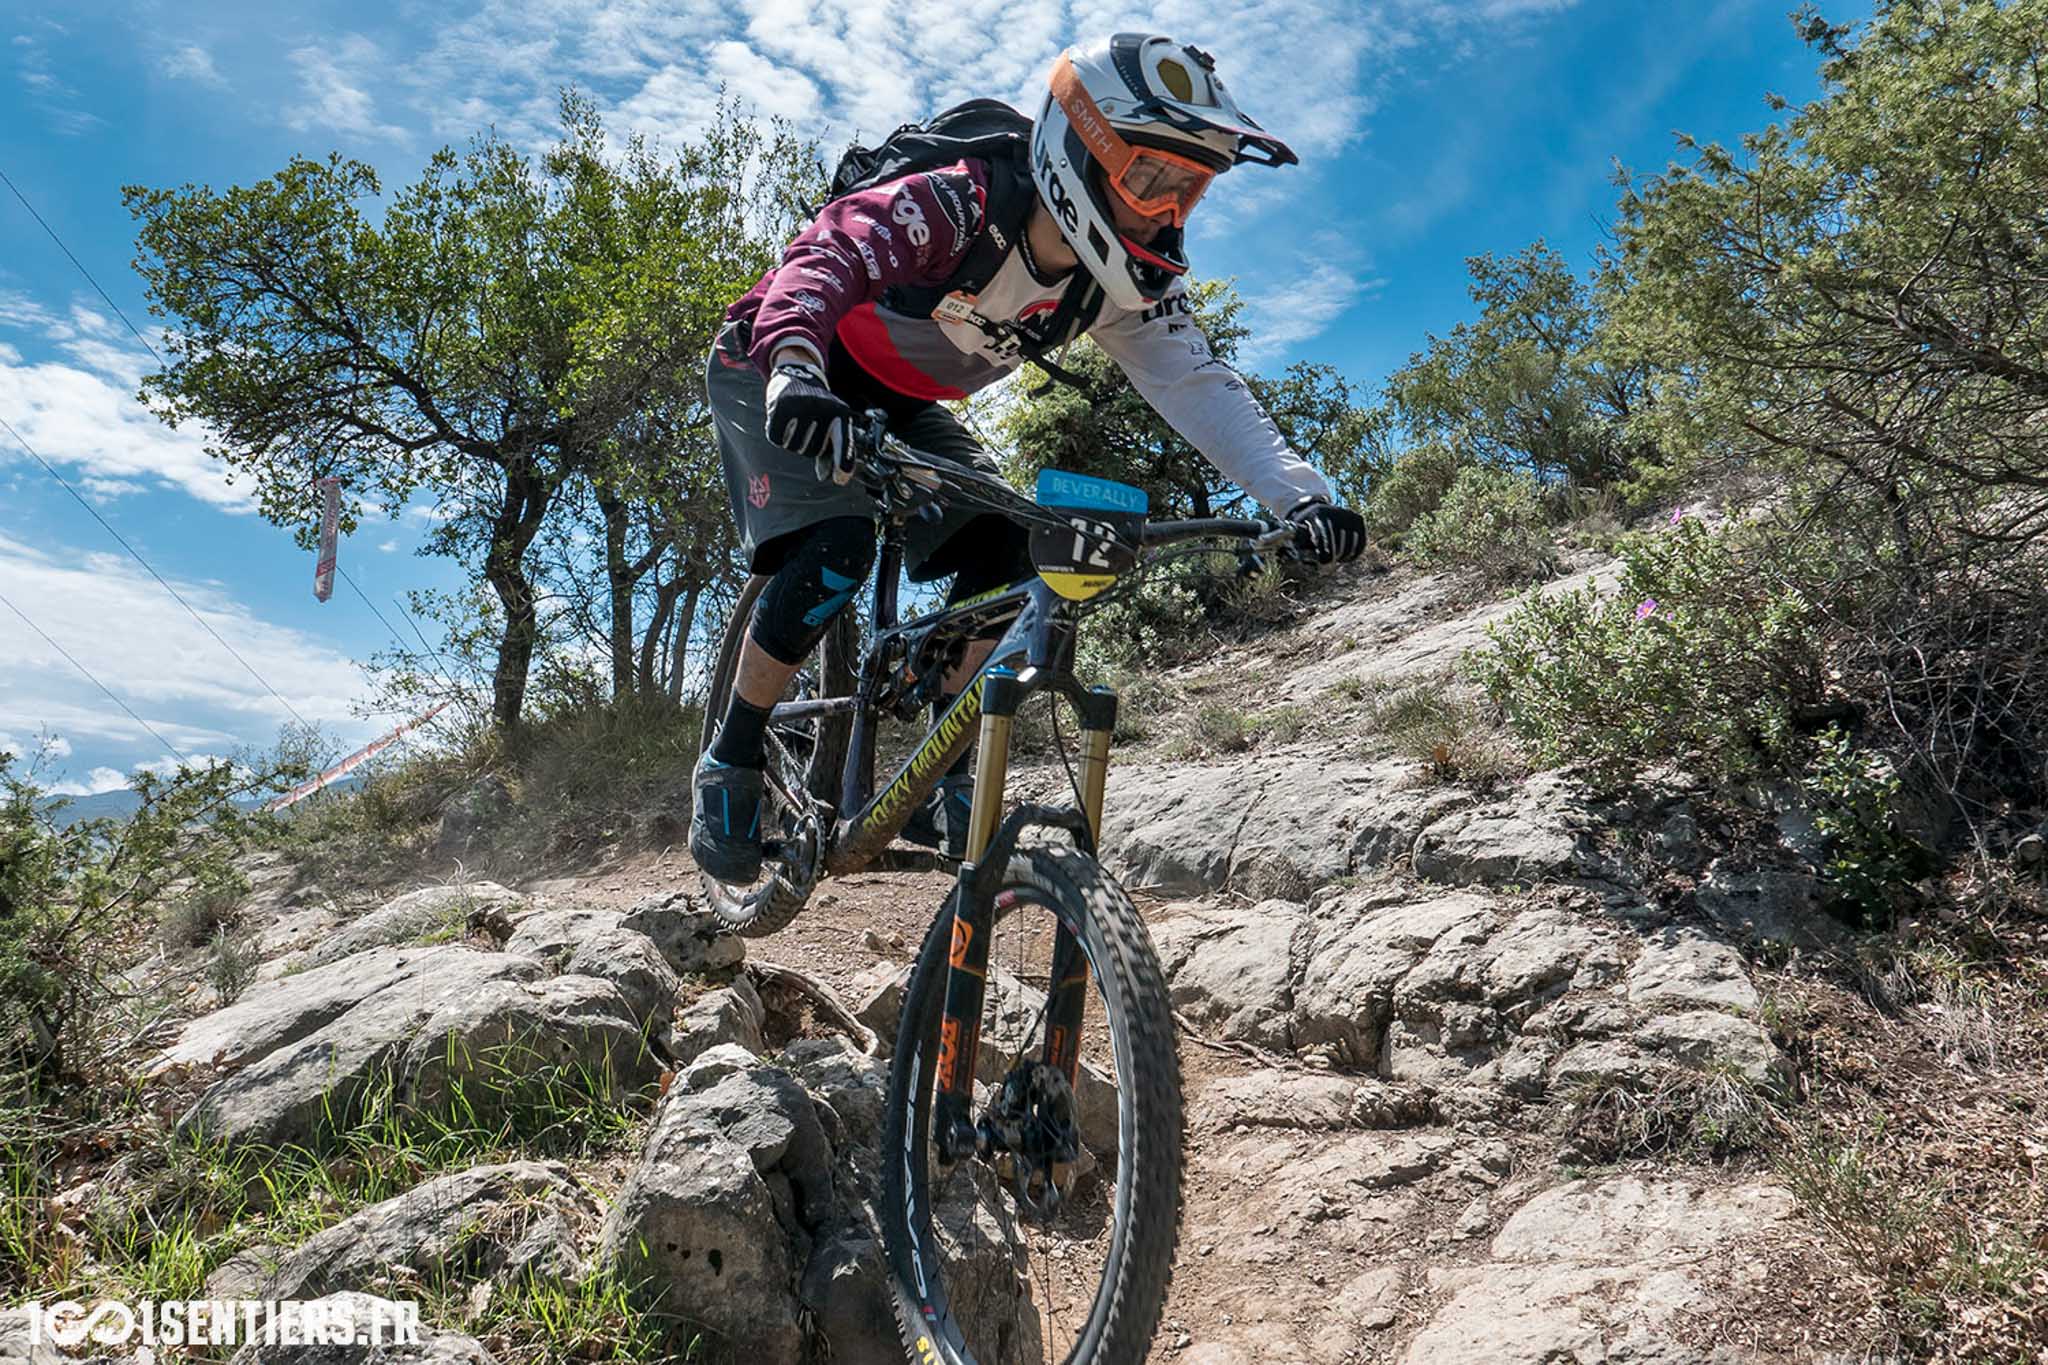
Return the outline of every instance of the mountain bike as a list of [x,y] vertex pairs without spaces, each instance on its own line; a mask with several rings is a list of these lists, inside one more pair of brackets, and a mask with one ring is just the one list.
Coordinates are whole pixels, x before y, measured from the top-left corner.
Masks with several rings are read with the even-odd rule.
[[[875,497],[882,529],[863,652],[848,611],[770,714],[762,821],[767,851],[761,879],[742,887],[704,878],[709,907],[732,931],[759,936],[787,925],[823,878],[872,869],[952,867],[956,881],[928,930],[904,991],[885,1112],[880,1218],[894,1305],[910,1360],[958,1365],[1057,1360],[1095,1365],[1143,1360],[1161,1315],[1178,1230],[1182,1103],[1173,1021],[1161,967],[1137,909],[1096,859],[1117,694],[1076,680],[1072,665],[1081,617],[1165,557],[1229,546],[1248,556],[1293,550],[1297,529],[1267,521],[1220,518],[1149,523],[1141,489],[1047,470],[1033,499],[968,467],[904,447],[873,414],[858,427],[859,476]],[[899,620],[898,584],[907,527],[951,507],[999,513],[1028,529],[1035,576],[950,607]],[[1013,730],[1022,704],[1041,693],[1070,703],[1079,721],[1078,771],[1059,742],[1073,804],[1018,803],[1003,813]],[[891,844],[973,739],[979,725],[973,800],[959,860]],[[920,717],[974,641],[997,637],[994,650],[885,784],[874,782],[880,719]],[[713,672],[706,718],[723,715],[752,606],[766,580],[757,576],[738,601]]]

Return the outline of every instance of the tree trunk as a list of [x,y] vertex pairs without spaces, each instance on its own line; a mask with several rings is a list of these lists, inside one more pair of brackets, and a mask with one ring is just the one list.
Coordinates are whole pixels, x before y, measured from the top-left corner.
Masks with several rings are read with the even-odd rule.
[[655,605],[648,626],[641,636],[636,667],[637,686],[643,696],[654,697],[660,686],[656,668],[657,659],[664,659],[668,656],[664,648],[675,605],[685,586],[680,579],[673,579],[658,586]]
[[693,581],[686,594],[677,617],[670,659],[668,689],[670,698],[680,703],[686,670],[687,650],[702,591],[702,582]]
[[632,693],[635,643],[633,591],[638,577],[625,557],[629,514],[625,500],[601,490],[598,500],[605,531],[605,563],[609,612],[609,648],[612,678],[612,695],[615,702],[624,700]]
[[543,522],[551,494],[530,460],[519,458],[507,467],[504,500],[493,523],[493,540],[485,562],[485,577],[497,596],[505,617],[493,679],[493,722],[500,730],[509,730],[518,723],[527,687],[532,657],[538,638],[537,609],[531,583],[525,567],[525,554]]

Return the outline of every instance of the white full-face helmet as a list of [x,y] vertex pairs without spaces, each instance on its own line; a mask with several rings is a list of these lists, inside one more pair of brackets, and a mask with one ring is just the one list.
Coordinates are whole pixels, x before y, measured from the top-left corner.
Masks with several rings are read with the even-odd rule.
[[[1243,161],[1275,166],[1298,162],[1296,155],[1241,110],[1215,74],[1209,55],[1158,34],[1121,33],[1094,47],[1070,49],[1057,60],[1033,132],[1031,163],[1037,187],[1063,235],[1114,305],[1135,310],[1158,301],[1186,267],[1183,238],[1187,214],[1216,175]],[[1118,232],[1110,196],[1115,195],[1140,216],[1167,219],[1167,225],[1146,245]]]

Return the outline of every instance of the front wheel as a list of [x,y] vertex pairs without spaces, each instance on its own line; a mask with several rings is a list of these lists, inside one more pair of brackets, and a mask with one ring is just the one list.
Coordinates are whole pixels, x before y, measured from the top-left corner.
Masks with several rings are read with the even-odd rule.
[[[895,1305],[911,1360],[949,1365],[1005,1365],[1057,1361],[1086,1365],[1134,1365],[1144,1359],[1161,1316],[1178,1232],[1183,1128],[1180,1073],[1167,990],[1149,935],[1127,895],[1093,860],[1068,847],[1036,846],[1014,855],[992,911],[973,1110],[984,1137],[981,1153],[948,1164],[934,1135],[934,1093],[952,933],[950,909],[933,924],[906,989],[885,1116],[882,1219]],[[1047,995],[1055,990],[1055,945],[1063,938],[1078,947],[1086,968],[1076,1075],[1050,1065]],[[1034,1145],[1030,1132],[1071,1136]],[[1022,1123],[1013,1098],[1029,1094]],[[1061,980],[1077,980],[1070,957]]]

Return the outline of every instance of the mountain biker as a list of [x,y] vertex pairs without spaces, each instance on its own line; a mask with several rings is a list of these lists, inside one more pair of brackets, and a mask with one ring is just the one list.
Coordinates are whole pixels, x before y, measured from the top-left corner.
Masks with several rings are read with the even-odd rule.
[[[873,500],[852,477],[851,418],[881,408],[894,435],[916,449],[995,473],[995,464],[945,407],[1084,331],[1118,364],[1142,396],[1226,475],[1266,506],[1298,524],[1319,563],[1354,559],[1366,544],[1362,518],[1333,502],[1323,477],[1290,447],[1240,378],[1212,353],[1191,318],[1182,280],[1186,217],[1213,177],[1238,163],[1293,164],[1297,157],[1238,108],[1204,53],[1160,35],[1124,33],[1059,58],[1031,132],[1027,159],[969,159],[850,192],[828,204],[751,290],[730,308],[707,363],[707,385],[733,508],[753,573],[773,575],[760,596],[741,654],[729,707],[695,774],[691,851],[699,866],[722,882],[751,883],[762,864],[759,823],[768,710],[871,570],[877,544]],[[1024,532],[1002,517],[961,513],[910,530],[906,558],[913,581],[951,577],[949,606],[1031,574]],[[932,823],[957,855],[970,797],[965,754],[937,791]],[[1002,262],[975,293],[952,287],[972,251]],[[969,682],[994,643],[982,641],[945,681],[950,694]]]

